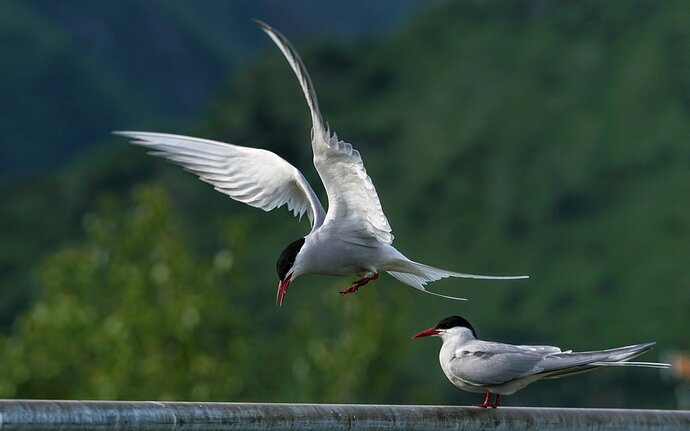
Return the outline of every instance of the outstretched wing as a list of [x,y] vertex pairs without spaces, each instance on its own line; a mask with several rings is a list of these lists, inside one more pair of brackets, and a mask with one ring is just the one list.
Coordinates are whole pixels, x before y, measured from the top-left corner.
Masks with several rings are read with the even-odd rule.
[[298,79],[310,110],[313,125],[312,134],[312,145],[314,156],[314,164],[322,180],[328,196],[328,206],[327,220],[337,220],[337,230],[341,239],[364,245],[374,245],[378,242],[389,244],[394,240],[390,226],[386,218],[374,186],[364,167],[360,153],[350,144],[340,140],[324,124],[319,109],[316,94],[307,71],[297,52],[283,35],[265,23],[255,20],[261,29],[273,40],[284,55]]
[[130,131],[120,131],[115,133],[132,139],[131,143],[150,148],[149,154],[160,156],[181,166],[186,170],[198,175],[200,179],[213,185],[215,189],[240,202],[268,211],[286,204],[293,213],[300,218],[306,213],[314,230],[324,222],[325,212],[315,193],[300,171],[276,154],[266,150],[239,146],[205,139],[171,134]]

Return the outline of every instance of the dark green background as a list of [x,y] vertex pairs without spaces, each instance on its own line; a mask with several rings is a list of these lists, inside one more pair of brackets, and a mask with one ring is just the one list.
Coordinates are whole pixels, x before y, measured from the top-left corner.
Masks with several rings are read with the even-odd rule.
[[[690,141],[690,4],[684,1],[576,2],[439,2],[361,9],[342,27],[332,10],[296,21],[270,1],[261,17],[289,35],[311,71],[326,120],[339,135],[360,150],[397,238],[395,245],[412,259],[459,271],[494,274],[530,274],[530,280],[513,282],[443,280],[430,289],[469,298],[464,304],[423,295],[385,276],[350,297],[336,295],[350,279],[306,275],[294,283],[282,309],[275,306],[275,259],[285,245],[308,231],[306,218],[300,225],[283,209],[267,214],[232,201],[188,174],[108,135],[115,128],[186,133],[275,151],[301,169],[322,197],[322,188],[310,163],[309,120],[297,83],[279,52],[249,21],[260,12],[208,2],[190,11],[180,2],[121,3],[119,7],[77,2],[58,10],[48,2],[5,2],[0,6],[2,204],[0,208],[0,313],[4,334],[0,342],[0,393],[1,397],[462,404],[479,401],[448,384],[437,363],[438,340],[409,340],[410,336],[450,314],[461,314],[473,323],[480,337],[518,343],[556,344],[569,349],[588,350],[655,340],[659,346],[643,360],[657,360],[664,351],[690,348]],[[655,370],[627,369],[603,371],[534,385],[504,401],[508,405],[674,408],[675,382]],[[295,6],[313,12],[313,2]]]

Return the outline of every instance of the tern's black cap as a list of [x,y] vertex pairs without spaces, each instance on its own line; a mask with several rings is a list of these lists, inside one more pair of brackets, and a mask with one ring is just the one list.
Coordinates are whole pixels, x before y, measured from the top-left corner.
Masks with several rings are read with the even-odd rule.
[[301,238],[294,241],[285,248],[280,255],[277,261],[276,267],[279,280],[284,280],[287,275],[288,271],[292,268],[298,253],[301,249],[305,242],[305,238]]
[[458,315],[454,315],[445,318],[439,321],[435,327],[435,329],[450,329],[456,327],[464,327],[470,329],[474,337],[477,338],[476,332],[471,324],[464,318]]

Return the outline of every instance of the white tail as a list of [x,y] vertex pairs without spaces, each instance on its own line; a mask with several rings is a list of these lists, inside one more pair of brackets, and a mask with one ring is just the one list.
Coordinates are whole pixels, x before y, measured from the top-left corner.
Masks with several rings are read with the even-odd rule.
[[402,283],[429,294],[455,300],[466,300],[465,298],[449,296],[440,294],[426,290],[424,286],[431,282],[446,278],[453,277],[479,279],[504,280],[521,279],[529,278],[527,276],[491,276],[461,273],[442,269],[405,259],[399,259],[391,266],[397,270],[386,272]]
[[634,367],[659,368],[661,369],[670,368],[671,364],[666,363],[648,362],[636,362],[625,361],[621,362],[595,362],[590,365],[597,366],[616,366],[627,367],[625,366]]

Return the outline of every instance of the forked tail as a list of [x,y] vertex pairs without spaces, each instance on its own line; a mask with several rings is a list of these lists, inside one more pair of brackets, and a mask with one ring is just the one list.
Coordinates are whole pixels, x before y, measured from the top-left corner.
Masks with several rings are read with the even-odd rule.
[[429,294],[455,300],[466,300],[466,298],[456,297],[444,295],[426,290],[425,286],[431,282],[446,278],[453,277],[479,279],[504,280],[525,279],[529,276],[493,276],[462,273],[445,270],[409,260],[400,259],[390,266],[396,270],[386,272],[402,283]]
[[592,365],[601,366],[624,366],[655,368],[668,368],[672,365],[665,363],[632,361],[629,360],[648,352],[655,345],[654,341],[653,342],[645,343],[623,347],[615,349],[609,349],[608,351],[612,352],[611,356],[605,360],[592,363]]
[[[558,378],[573,375],[603,367],[634,367],[657,368],[668,368],[671,364],[652,362],[639,362],[630,360],[645,353],[651,349],[655,343],[651,342],[617,348],[598,351],[584,352],[566,352],[558,353],[546,358],[544,364],[545,371],[543,372],[544,378]],[[555,359],[552,361],[548,359]]]

